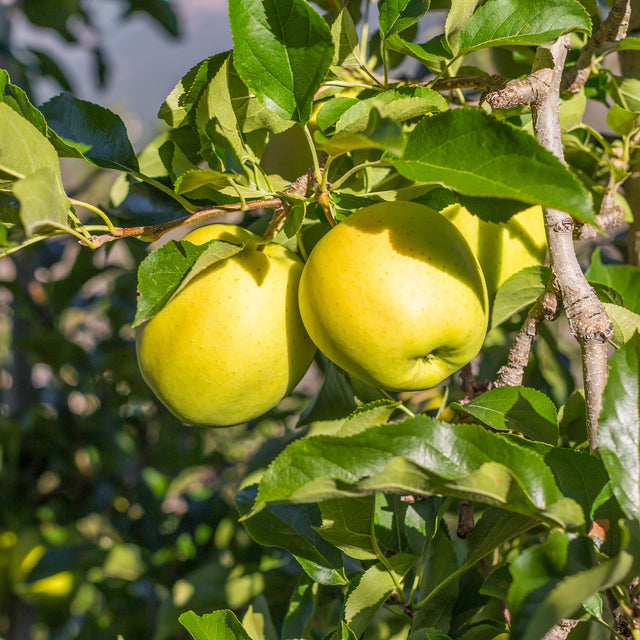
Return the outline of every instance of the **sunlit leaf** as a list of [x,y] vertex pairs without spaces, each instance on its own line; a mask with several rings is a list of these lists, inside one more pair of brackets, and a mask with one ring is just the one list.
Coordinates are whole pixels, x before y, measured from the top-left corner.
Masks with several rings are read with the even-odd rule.
[[409,136],[403,158],[393,161],[399,172],[407,178],[425,183],[438,184],[449,187],[465,195],[504,198],[556,208],[567,212],[584,221],[593,222],[595,219],[590,195],[574,175],[554,156],[529,135],[476,109],[461,108],[423,118]]

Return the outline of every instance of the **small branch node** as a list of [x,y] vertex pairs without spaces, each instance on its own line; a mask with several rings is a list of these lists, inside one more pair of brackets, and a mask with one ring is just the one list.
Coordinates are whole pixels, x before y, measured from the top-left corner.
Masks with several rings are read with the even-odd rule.
[[485,99],[493,109],[506,109],[521,105],[529,105],[538,101],[541,95],[547,94],[550,90],[553,79],[553,69],[545,67],[537,70],[525,78],[512,80],[510,81],[501,89],[487,93]]

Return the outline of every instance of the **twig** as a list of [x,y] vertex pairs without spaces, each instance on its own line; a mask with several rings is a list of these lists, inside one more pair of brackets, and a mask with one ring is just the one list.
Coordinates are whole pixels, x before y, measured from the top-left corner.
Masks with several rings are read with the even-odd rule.
[[518,386],[522,384],[525,368],[528,363],[533,341],[542,322],[556,320],[561,310],[561,300],[553,277],[547,285],[546,289],[529,311],[524,323],[515,337],[509,352],[507,363],[498,372],[497,379],[493,386],[497,387],[508,386]]
[[[171,230],[191,223],[227,213],[260,209],[267,209],[286,210],[288,206],[285,197],[276,197],[241,203],[237,203],[199,210],[188,216],[156,225],[121,228],[115,228],[111,233],[92,237],[91,241],[98,246],[114,240],[118,238],[138,236],[147,236],[155,240],[159,238],[165,233]],[[307,193],[309,184],[313,179],[315,172],[315,166],[294,181],[284,193],[304,197]],[[280,221],[284,223],[284,218]]]
[[571,631],[578,625],[579,621],[571,619],[563,619],[561,622],[555,625],[543,636],[541,640],[565,640]]
[[456,532],[458,537],[462,539],[468,538],[475,528],[474,511],[474,506],[473,501],[466,499],[462,499],[459,501],[458,510],[459,518]]
[[599,28],[589,39],[581,51],[575,64],[564,72],[561,85],[561,91],[568,91],[575,94],[580,91],[586,82],[594,65],[594,53],[608,42],[617,42],[625,37],[628,29],[631,12],[631,0],[616,0],[608,16],[601,24]]
[[[430,86],[434,90],[440,92],[469,88],[479,92],[489,91],[493,91],[503,87],[507,84],[507,79],[498,75],[494,75],[486,76],[481,75],[477,76],[442,77]],[[425,86],[430,85],[432,81],[425,81],[411,84],[414,86]]]

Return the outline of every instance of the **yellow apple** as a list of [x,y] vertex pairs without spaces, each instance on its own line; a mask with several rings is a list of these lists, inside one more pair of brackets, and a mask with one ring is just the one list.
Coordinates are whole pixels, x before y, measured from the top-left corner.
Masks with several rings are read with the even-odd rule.
[[259,250],[260,237],[234,225],[215,224],[198,228],[183,239],[194,244],[202,244],[213,239],[246,244],[241,252],[208,268],[193,279],[157,314],[140,329],[137,338],[138,361],[143,377],[160,400],[179,418],[188,424],[219,427],[242,423],[261,415],[273,407],[295,387],[310,365],[315,349],[302,324],[297,305],[297,289],[303,265],[296,255],[280,245],[272,243]]
[[300,284],[299,297],[301,316],[311,338],[326,356],[345,371],[368,384],[392,390],[417,390],[434,386],[470,361],[481,348],[487,328],[488,308],[486,288],[479,264],[459,231],[443,216],[426,206],[410,202],[377,203],[350,215],[327,233],[313,249],[305,266]]
[[484,221],[459,204],[452,204],[440,212],[454,224],[464,236],[482,266],[490,300],[498,289],[510,276],[527,267],[544,264],[547,249],[542,207],[535,206],[522,211],[510,218],[508,222],[500,224]]

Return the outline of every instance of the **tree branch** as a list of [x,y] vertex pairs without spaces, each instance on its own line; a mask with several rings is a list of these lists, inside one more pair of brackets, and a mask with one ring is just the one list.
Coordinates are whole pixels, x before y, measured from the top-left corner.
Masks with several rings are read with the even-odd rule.
[[[601,407],[607,369],[606,345],[613,332],[612,324],[597,296],[584,275],[577,259],[573,241],[574,222],[570,215],[559,210],[546,208],[544,214],[551,269],[572,333],[581,346],[589,437],[592,451],[597,448],[597,422]],[[565,164],[559,118],[559,99],[561,79],[569,43],[569,35],[561,36],[552,46],[538,48],[531,75],[526,79],[509,83],[506,88],[487,97],[488,102],[498,108],[531,102],[534,130],[537,140]],[[510,354],[509,363],[499,374],[499,380],[506,384],[513,380],[522,380],[520,373],[523,359],[528,357],[532,340],[541,320],[545,303],[540,300],[528,317]],[[513,91],[519,88],[523,93],[522,101],[518,102]]]
[[549,282],[545,291],[538,299],[530,310],[524,323],[515,337],[509,352],[507,364],[498,371],[497,379],[493,386],[497,387],[506,386],[518,386],[522,384],[525,368],[529,360],[530,354],[534,339],[542,322],[556,320],[561,310],[561,302],[558,289],[556,287],[554,277]]
[[625,37],[628,29],[631,12],[631,0],[616,0],[607,18],[601,23],[600,27],[589,39],[581,51],[577,61],[573,66],[565,70],[562,80],[561,91],[568,91],[575,94],[580,91],[588,79],[594,64],[593,58],[596,51],[608,42],[617,42]]
[[[544,209],[545,223],[552,272],[555,276],[571,331],[581,347],[584,377],[584,385],[587,408],[587,424],[591,449],[595,451],[597,447],[597,425],[607,373],[606,344],[613,334],[613,326],[596,294],[586,279],[578,262],[573,243],[573,219],[567,213],[553,209]],[[535,135],[542,145],[564,162],[559,119],[559,92],[563,69],[569,42],[569,35],[564,35],[552,47],[539,47],[534,64],[534,70],[545,67],[553,69],[554,79],[550,92],[531,105]]]

